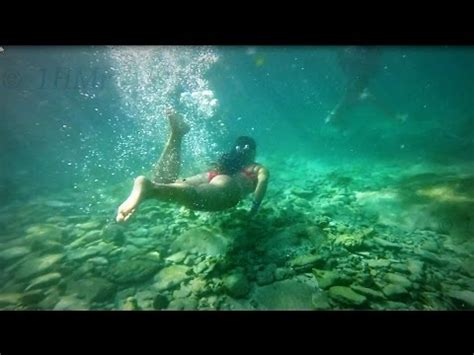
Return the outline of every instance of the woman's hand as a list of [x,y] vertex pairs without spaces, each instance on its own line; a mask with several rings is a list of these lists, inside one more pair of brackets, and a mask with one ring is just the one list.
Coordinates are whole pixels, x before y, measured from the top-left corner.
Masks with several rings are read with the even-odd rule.
[[252,218],[257,214],[261,203],[257,202],[254,200],[253,200],[251,209],[250,209],[249,213],[249,217]]

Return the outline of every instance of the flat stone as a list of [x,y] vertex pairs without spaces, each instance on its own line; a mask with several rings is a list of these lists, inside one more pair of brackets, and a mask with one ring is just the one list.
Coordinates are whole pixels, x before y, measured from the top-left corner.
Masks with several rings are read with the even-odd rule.
[[398,284],[389,284],[382,289],[383,294],[389,298],[395,298],[403,297],[407,295],[408,295],[408,291],[405,288]]
[[238,272],[234,272],[224,277],[223,282],[225,288],[229,295],[235,298],[240,298],[246,296],[250,289],[250,286],[246,277],[244,273]]
[[462,271],[464,271],[469,276],[474,278],[474,262],[471,256],[470,258],[466,259],[461,265]]
[[85,300],[80,299],[76,296],[72,295],[68,295],[59,299],[59,302],[54,306],[54,310],[88,310],[89,306]]
[[[61,293],[57,287],[55,287],[51,289],[46,293],[46,297],[43,299],[38,303],[36,305],[39,309],[52,310],[59,301],[61,296]],[[31,291],[29,292],[33,292],[35,291]],[[37,291],[39,290],[34,290]]]
[[408,270],[411,274],[414,280],[418,280],[422,278],[422,276],[424,268],[424,264],[422,261],[416,260],[409,260],[407,263],[407,268]]
[[140,248],[152,248],[153,246],[153,240],[151,240],[148,238],[130,238],[128,241],[128,243],[130,243]]
[[474,307],[474,292],[466,290],[461,290],[463,291],[449,291],[448,296],[454,299],[464,302],[470,307]]
[[108,260],[104,257],[98,256],[100,257],[94,257],[87,260],[87,262],[88,262],[95,265],[104,266],[109,264]]
[[118,262],[114,263],[108,267],[107,274],[102,275],[112,281],[121,284],[136,284],[140,282],[143,282],[153,277],[160,268],[160,264],[156,262],[146,259],[134,259],[130,260],[122,259]]
[[81,249],[70,252],[67,255],[67,259],[73,261],[82,261],[86,259],[90,258],[99,254],[103,251],[101,247],[97,245],[87,248]]
[[410,308],[409,306],[405,304],[400,302],[390,301],[385,301],[382,305],[382,309],[385,310],[409,310]]
[[437,255],[433,253],[426,250],[417,250],[416,253],[420,258],[421,259],[427,262],[437,266],[442,266],[446,264],[446,261],[442,259]]
[[411,288],[412,284],[412,283],[409,279],[404,276],[400,274],[392,273],[388,273],[386,274],[385,275],[385,279],[389,282],[396,285],[399,285],[404,288],[407,289]]
[[180,251],[164,259],[166,260],[175,263],[181,263],[186,258],[187,254],[187,252],[185,251]]
[[20,280],[25,280],[30,279],[36,276],[49,272],[53,267],[56,264],[63,259],[64,255],[58,254],[52,254],[28,260],[21,264],[14,277]]
[[121,306],[120,309],[125,311],[130,310],[128,311],[140,310],[140,308],[137,301],[134,297],[127,297],[126,299]]
[[87,242],[90,242],[98,240],[102,238],[102,231],[98,230],[94,229],[96,230],[91,230],[85,233],[83,237]]
[[191,295],[191,288],[188,284],[187,286],[181,285],[181,287],[173,292],[173,297],[176,298],[185,298]]
[[436,242],[432,240],[428,240],[428,241],[423,242],[420,247],[430,252],[437,252],[439,251],[439,247],[437,243]]
[[312,295],[312,301],[314,309],[319,310],[324,310],[331,309],[332,307],[329,302],[329,298],[325,292],[319,292]]
[[311,197],[315,196],[317,192],[314,190],[307,190],[300,188],[296,188],[298,187],[291,189],[292,194],[293,194],[296,196],[307,199],[311,199]]
[[191,291],[194,295],[199,296],[201,296],[206,293],[206,281],[203,279],[199,277],[195,278],[193,278],[190,282]]
[[30,253],[31,251],[32,250],[28,247],[22,246],[16,246],[18,247],[14,247],[4,250],[3,249],[0,253],[0,261],[5,262],[11,262],[24,256]]
[[180,265],[173,265],[163,269],[155,276],[154,280],[155,282],[153,286],[156,290],[161,291],[165,290],[170,289],[191,278],[191,276],[189,276],[190,268],[186,266]]
[[44,252],[53,253],[63,253],[64,251],[64,244],[61,244],[63,243],[52,240],[46,240],[42,243],[41,248],[41,253],[46,253]]
[[258,302],[259,309],[278,310],[309,310],[314,309],[313,300],[313,295],[316,291],[315,289],[303,283],[292,280],[285,280],[272,283],[272,284],[256,288],[253,298]]
[[400,249],[403,247],[401,244],[394,243],[378,237],[373,237],[371,240],[380,246],[387,249],[399,250]]
[[[137,301],[138,307],[141,309],[145,310],[162,309],[160,308],[154,308],[154,298],[158,296],[156,293],[148,289],[137,292],[134,297]],[[166,303],[167,301],[166,305],[167,307],[168,301],[167,300]],[[167,298],[163,296],[165,299]]]
[[318,285],[320,288],[325,290],[330,288],[332,286],[337,285],[338,282],[341,278],[339,273],[333,271],[329,271],[313,269],[313,273],[318,281]]
[[20,301],[23,305],[27,306],[31,306],[36,305],[43,300],[46,296],[46,295],[43,290],[35,289],[37,290],[33,290],[25,292],[21,295]]
[[372,268],[383,268],[387,267],[392,263],[388,260],[384,259],[373,259],[367,261],[368,266]]
[[191,298],[177,299],[170,302],[167,308],[167,309],[174,310],[193,310],[197,309],[198,305],[198,300],[192,297]]
[[365,287],[358,285],[351,285],[350,287],[356,292],[369,298],[370,299],[378,300],[383,299],[385,298],[382,292],[374,290],[370,288]]
[[3,293],[5,294],[0,294],[0,308],[17,305],[20,301],[21,295],[20,293]]
[[48,287],[57,284],[61,279],[61,274],[57,272],[52,272],[54,273],[49,273],[38,277],[31,282],[26,288],[25,291]]
[[98,229],[101,227],[102,223],[99,221],[88,221],[90,222],[81,223],[76,225],[76,227],[85,230],[91,230]]
[[191,253],[212,256],[224,255],[227,251],[232,241],[232,237],[207,229],[200,228],[196,229],[193,229],[186,232],[177,237],[175,241],[171,245],[171,250],[174,252],[185,250]]
[[332,286],[328,292],[330,298],[338,302],[351,306],[361,306],[366,302],[367,298],[364,296],[353,291],[351,288],[343,286]]
[[30,243],[33,249],[39,249],[45,241],[51,240],[59,242],[63,241],[63,230],[55,225],[53,224],[39,224],[29,227],[26,231],[27,235],[25,236],[25,240]]
[[93,278],[82,279],[74,281],[70,281],[67,286],[67,292],[70,294],[75,294],[77,298],[85,300],[86,303],[89,304],[93,302],[101,302],[105,301],[113,296],[116,291],[116,286],[106,280],[102,278],[97,278],[95,277]]
[[325,264],[325,259],[318,255],[301,255],[296,257],[289,261],[289,266],[302,272],[310,270],[315,267],[317,268],[319,267],[323,267]]

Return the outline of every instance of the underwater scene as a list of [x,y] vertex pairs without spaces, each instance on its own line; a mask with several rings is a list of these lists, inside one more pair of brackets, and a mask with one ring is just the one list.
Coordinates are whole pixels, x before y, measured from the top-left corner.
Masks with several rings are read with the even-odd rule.
[[474,46],[108,46],[0,46],[0,199],[0,310],[462,310],[474,308]]

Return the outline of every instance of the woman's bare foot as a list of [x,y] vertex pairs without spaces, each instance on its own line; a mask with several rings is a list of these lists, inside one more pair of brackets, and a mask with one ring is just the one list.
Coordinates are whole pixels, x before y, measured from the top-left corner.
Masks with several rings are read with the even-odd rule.
[[184,121],[183,117],[171,108],[166,109],[166,114],[169,120],[170,125],[172,134],[174,135],[183,136],[190,130],[190,126]]
[[129,197],[119,206],[118,211],[116,218],[116,222],[122,222],[128,220],[131,215],[132,215],[136,208],[143,199],[145,193],[150,182],[143,176],[138,176],[134,181],[134,185],[131,193]]

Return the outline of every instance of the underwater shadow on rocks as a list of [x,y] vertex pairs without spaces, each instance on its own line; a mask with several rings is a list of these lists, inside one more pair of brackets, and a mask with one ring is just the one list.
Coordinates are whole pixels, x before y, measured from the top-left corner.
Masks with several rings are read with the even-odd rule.
[[401,203],[405,206],[416,206],[424,211],[427,217],[426,223],[428,223],[427,227],[430,227],[441,233],[447,233],[457,240],[467,240],[473,235],[474,229],[474,176],[449,175],[429,173],[412,176],[401,180],[397,187]]

